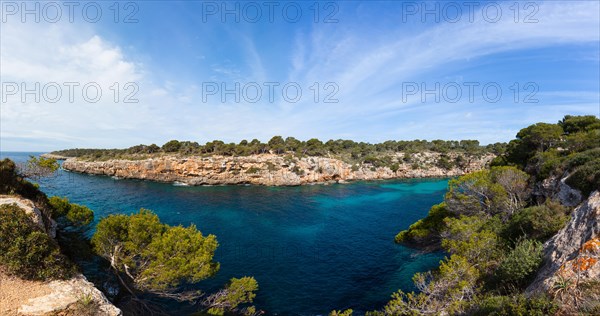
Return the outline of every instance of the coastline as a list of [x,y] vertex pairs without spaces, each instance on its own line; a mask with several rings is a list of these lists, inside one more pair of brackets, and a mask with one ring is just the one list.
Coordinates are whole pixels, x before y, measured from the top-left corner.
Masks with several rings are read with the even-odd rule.
[[386,166],[374,166],[370,164],[350,164],[334,158],[314,157],[290,158],[282,155],[268,154],[237,157],[222,156],[196,157],[163,156],[138,160],[115,159],[104,161],[86,161],[76,158],[60,157],[66,158],[62,164],[64,170],[86,174],[110,176],[119,179],[139,179],[185,186],[216,185],[292,186],[321,184],[325,185],[361,181],[404,179],[448,178],[462,175],[474,171],[484,169],[495,155],[487,155],[468,157],[468,162],[461,166],[454,166],[448,169],[437,166],[441,154],[428,152],[414,154],[410,162],[401,161],[402,153],[397,153],[397,167],[395,171]]
[[58,155],[50,153],[43,153],[45,154],[41,154],[40,157],[50,159],[61,160],[63,161],[68,159],[69,157]]

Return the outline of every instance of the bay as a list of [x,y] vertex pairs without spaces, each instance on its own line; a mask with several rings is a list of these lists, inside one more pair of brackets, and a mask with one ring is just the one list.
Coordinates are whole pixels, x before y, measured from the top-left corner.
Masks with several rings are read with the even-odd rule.
[[[260,288],[254,305],[270,314],[287,315],[324,315],[335,309],[351,308],[360,313],[382,307],[393,292],[399,289],[412,290],[412,277],[414,273],[435,268],[444,254],[438,253],[421,254],[416,250],[397,245],[393,241],[395,234],[426,215],[431,206],[442,201],[447,185],[447,179],[406,180],[359,182],[344,184],[289,187],[233,186],[214,186],[190,187],[136,180],[114,179],[110,177],[84,175],[60,170],[55,176],[39,180],[40,188],[48,195],[66,196],[74,203],[85,205],[94,210],[96,221],[111,214],[122,213],[129,214],[144,208],[154,211],[162,221],[171,225],[196,225],[202,233],[216,235],[220,244],[214,258],[222,265],[216,276],[198,284],[199,289],[206,291],[216,290],[232,277],[255,276]],[[174,315],[190,313],[189,305],[170,305],[170,310]],[[3,153],[2,156],[18,161],[25,161],[31,153]]]

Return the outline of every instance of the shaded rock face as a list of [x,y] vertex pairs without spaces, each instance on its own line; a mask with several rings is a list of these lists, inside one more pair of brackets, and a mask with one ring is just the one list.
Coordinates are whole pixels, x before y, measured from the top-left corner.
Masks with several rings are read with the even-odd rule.
[[540,183],[536,188],[536,194],[545,198],[549,197],[550,198],[558,200],[563,205],[571,207],[577,206],[583,200],[582,193],[566,184],[565,181],[570,175],[566,174],[562,177],[554,176],[547,179]]
[[553,237],[544,244],[544,262],[532,284],[528,287],[527,292],[532,293],[551,290],[557,277],[576,278],[580,282],[587,280],[599,280],[600,274],[600,191],[594,191],[589,198],[576,208],[573,212],[572,217],[568,224]]
[[437,167],[436,163],[441,155],[437,153],[421,153],[413,155],[409,164],[402,161],[402,152],[395,155],[399,170],[393,171],[387,167],[375,167],[370,164],[352,165],[337,159],[321,157],[309,157],[297,158],[289,156],[267,154],[241,157],[225,157],[221,156],[205,157],[184,157],[166,156],[141,160],[84,161],[73,158],[67,159],[61,166],[66,170],[91,174],[167,182],[177,182],[189,185],[222,185],[247,184],[277,186],[288,186],[314,183],[403,178],[428,178],[457,176],[484,168],[494,156],[488,155],[481,157],[469,157],[462,167],[455,167],[448,169]]

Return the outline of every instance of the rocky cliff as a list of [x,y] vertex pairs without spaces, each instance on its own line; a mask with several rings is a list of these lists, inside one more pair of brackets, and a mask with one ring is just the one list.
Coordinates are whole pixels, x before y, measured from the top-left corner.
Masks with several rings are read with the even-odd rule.
[[[397,153],[389,166],[377,166],[371,163],[351,164],[334,158],[316,157],[307,157],[299,158],[288,155],[267,154],[238,157],[213,156],[209,157],[188,157],[166,156],[140,160],[85,161],[77,158],[70,158],[63,162],[62,167],[66,170],[88,174],[103,175],[125,178],[150,180],[164,182],[176,182],[189,185],[229,185],[244,184],[284,186],[318,183],[401,178],[427,178],[456,176],[484,168],[495,157],[489,154],[480,157],[472,156],[462,156],[459,163],[451,163],[444,168],[439,166],[442,155],[438,153],[429,152],[413,154],[408,157],[402,153]],[[447,161],[457,161],[458,154],[448,154],[443,158]]]
[[[585,296],[579,287],[587,282],[600,282],[600,191],[595,191],[573,211],[571,219],[565,227],[544,244],[544,262],[534,281],[527,289],[528,293],[548,292],[564,296],[574,295],[571,305],[581,304],[582,299],[578,295]],[[565,289],[564,293],[557,292]]]

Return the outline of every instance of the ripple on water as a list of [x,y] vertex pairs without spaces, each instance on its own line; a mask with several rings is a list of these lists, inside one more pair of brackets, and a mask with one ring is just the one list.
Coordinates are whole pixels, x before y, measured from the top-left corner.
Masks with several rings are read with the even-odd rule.
[[[221,269],[215,277],[199,284],[205,290],[217,288],[232,277],[251,275],[258,280],[260,288],[256,301],[258,308],[282,315],[307,315],[326,314],[333,309],[350,308],[363,311],[381,307],[396,289],[412,290],[411,278],[414,273],[435,267],[441,258],[440,254],[419,254],[415,251],[392,243],[395,234],[426,215],[432,205],[441,202],[448,180],[420,180],[357,182],[343,185],[288,187],[227,186],[189,187],[135,180],[115,180],[108,177],[90,176],[62,171],[55,177],[41,181],[41,189],[49,195],[67,196],[72,202],[86,205],[96,211],[96,220],[114,213],[132,213],[144,207],[155,211],[164,222],[173,225],[194,223],[205,234],[216,234],[220,244],[215,257],[221,264]],[[174,314],[188,313],[187,305],[175,305],[170,308]],[[13,160],[26,159],[28,154],[12,154]]]

